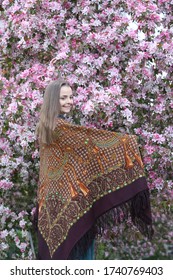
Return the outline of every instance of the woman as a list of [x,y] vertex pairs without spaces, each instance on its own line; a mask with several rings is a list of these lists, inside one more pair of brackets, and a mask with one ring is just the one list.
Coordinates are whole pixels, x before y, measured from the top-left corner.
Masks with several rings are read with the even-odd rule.
[[130,214],[134,224],[138,227],[141,232],[149,237],[152,235],[151,216],[150,210],[149,195],[144,173],[142,161],[140,156],[135,136],[118,133],[79,126],[72,124],[65,120],[65,114],[70,113],[73,105],[73,94],[70,85],[62,79],[50,83],[46,89],[37,130],[40,147],[40,168],[38,192],[38,250],[40,259],[94,259],[94,240],[96,235],[102,231],[107,224],[113,225],[125,220]]

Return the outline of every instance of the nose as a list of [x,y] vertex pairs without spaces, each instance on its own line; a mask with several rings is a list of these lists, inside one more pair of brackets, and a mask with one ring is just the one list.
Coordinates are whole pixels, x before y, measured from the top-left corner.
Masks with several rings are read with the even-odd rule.
[[73,99],[69,98],[68,101],[69,104],[73,104]]

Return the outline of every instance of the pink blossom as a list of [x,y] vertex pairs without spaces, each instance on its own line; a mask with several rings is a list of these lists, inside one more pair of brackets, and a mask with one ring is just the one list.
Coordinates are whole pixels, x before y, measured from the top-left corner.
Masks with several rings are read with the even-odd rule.
[[3,166],[7,166],[9,163],[9,156],[6,155],[2,155],[1,158],[1,165]]
[[155,151],[155,147],[150,145],[145,145],[145,149],[146,149],[148,155],[154,154],[152,153]]
[[132,123],[133,121],[132,114],[131,109],[130,111],[127,107],[122,113],[123,115],[127,120],[127,121]]
[[90,100],[88,100],[82,107],[82,109],[83,113],[87,115],[88,114],[92,113],[94,110],[94,105],[92,101]]
[[11,182],[4,180],[0,180],[0,189],[6,190],[10,189],[14,186],[13,182]]
[[157,173],[153,171],[151,171],[150,170],[149,175],[151,179],[156,179],[157,177]]
[[0,232],[0,238],[5,239],[8,235],[9,234],[7,230],[4,230]]
[[6,115],[8,116],[9,114],[14,113],[12,114],[16,113],[18,106],[17,102],[13,101],[9,106],[7,109]]
[[1,250],[3,251],[9,249],[9,245],[6,243],[5,242],[1,242],[0,247]]
[[143,162],[144,160],[144,164],[150,164],[152,161],[151,157],[147,156],[145,158],[144,156]]
[[33,217],[36,212],[36,207],[34,207],[31,212],[31,214]]
[[39,157],[39,154],[38,150],[35,150],[33,154],[32,153],[32,157],[33,159]]
[[54,11],[58,11],[58,13],[61,8],[62,8],[60,3],[55,2],[57,1],[53,1],[48,3],[50,4],[48,6],[50,10]]
[[23,242],[19,245],[19,249],[20,249],[22,253],[25,252],[26,249],[28,245],[26,245],[28,244]]
[[23,210],[23,211],[20,212],[18,216],[19,218],[23,218],[26,214],[27,215],[29,214],[27,212]]
[[18,246],[18,245],[20,242],[20,240],[18,236],[17,235],[14,239],[15,242],[17,246]]
[[161,104],[157,104],[155,107],[155,112],[160,114],[164,111],[162,110],[165,110],[165,105],[160,103]]
[[9,235],[14,239],[16,237],[16,233],[14,229],[15,228],[11,229],[9,232]]
[[157,143],[161,144],[165,142],[165,137],[163,135],[156,133],[155,132],[152,136],[152,141]]
[[154,187],[158,189],[162,189],[164,185],[164,180],[162,178],[158,178],[154,180],[153,183]]
[[146,6],[140,3],[139,3],[136,8],[137,12],[137,13],[141,13],[145,12],[147,8],[146,7]]
[[20,226],[23,230],[25,227],[26,221],[25,221],[22,219],[19,223]]
[[89,24],[86,22],[82,22],[82,24],[81,28],[83,32],[89,32],[91,28]]

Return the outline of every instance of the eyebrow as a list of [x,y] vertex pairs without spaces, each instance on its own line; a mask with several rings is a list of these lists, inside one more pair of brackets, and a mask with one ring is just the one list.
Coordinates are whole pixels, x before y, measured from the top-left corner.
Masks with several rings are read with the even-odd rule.
[[[62,95],[60,98],[69,96],[67,95]],[[73,95],[72,93],[69,97],[73,96]]]

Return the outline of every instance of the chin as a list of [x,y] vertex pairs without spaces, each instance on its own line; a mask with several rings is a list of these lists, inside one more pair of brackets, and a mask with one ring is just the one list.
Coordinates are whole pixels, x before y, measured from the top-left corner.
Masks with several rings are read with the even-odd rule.
[[65,113],[70,113],[72,111],[70,110],[63,110],[60,112]]

